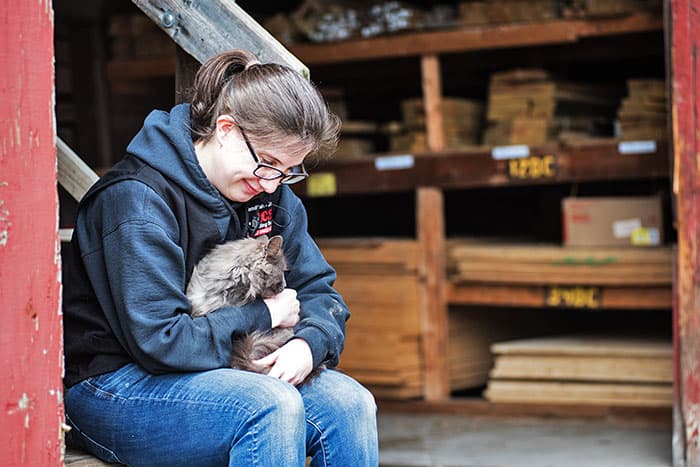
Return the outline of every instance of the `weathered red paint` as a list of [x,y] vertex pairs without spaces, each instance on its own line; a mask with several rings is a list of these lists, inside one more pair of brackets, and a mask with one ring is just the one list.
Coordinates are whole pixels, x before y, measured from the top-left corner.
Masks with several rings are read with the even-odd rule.
[[700,64],[697,57],[700,31],[700,0],[667,0],[671,18],[671,34],[672,104],[674,163],[674,191],[677,210],[678,246],[674,319],[674,346],[676,350],[676,398],[674,412],[674,464],[681,466],[700,466],[700,357],[700,250],[697,243],[700,238],[699,219],[700,211],[698,151],[698,113],[700,109]]
[[62,424],[64,415],[62,401],[62,327],[60,309],[60,258],[58,254],[58,211],[54,115],[53,12],[50,0],[0,3],[0,323],[0,357],[2,361],[0,388],[0,466],[62,466]]

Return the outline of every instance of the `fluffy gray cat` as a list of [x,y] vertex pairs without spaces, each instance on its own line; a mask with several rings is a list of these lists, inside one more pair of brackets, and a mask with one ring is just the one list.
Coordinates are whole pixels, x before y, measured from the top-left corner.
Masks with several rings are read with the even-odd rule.
[[[263,236],[230,241],[217,246],[201,259],[195,267],[186,292],[192,305],[191,316],[202,316],[223,306],[241,306],[251,302],[257,298],[269,298],[283,291],[286,286],[284,275],[287,265],[285,257],[281,248],[283,237],[278,235],[270,238]],[[272,367],[256,365],[254,361],[268,355],[283,345],[293,337],[293,330],[289,328],[274,328],[265,332],[258,331],[248,334],[234,334],[233,339],[231,362],[232,368],[267,374]],[[308,382],[320,372],[320,368],[311,372],[302,384]]]

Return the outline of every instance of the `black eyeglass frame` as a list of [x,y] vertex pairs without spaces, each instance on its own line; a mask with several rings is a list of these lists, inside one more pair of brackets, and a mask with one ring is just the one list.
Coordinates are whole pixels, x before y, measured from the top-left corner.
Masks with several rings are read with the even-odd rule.
[[[265,180],[276,180],[281,178],[280,184],[290,185],[300,182],[308,178],[309,174],[307,173],[303,163],[298,166],[292,167],[291,171],[296,168],[301,170],[301,172],[285,173],[272,165],[262,162],[257,155],[244,130],[240,127],[238,127],[252,158],[257,165],[253,172],[254,175],[259,178]],[[261,176],[258,172],[263,169],[271,170],[277,174],[273,176]]]

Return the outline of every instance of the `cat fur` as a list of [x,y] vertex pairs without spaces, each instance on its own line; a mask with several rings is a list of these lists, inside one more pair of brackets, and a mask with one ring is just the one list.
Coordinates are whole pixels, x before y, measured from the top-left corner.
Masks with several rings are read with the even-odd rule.
[[[192,306],[191,315],[195,317],[204,315],[223,306],[241,306],[251,302],[257,298],[268,298],[281,292],[286,286],[284,275],[287,266],[286,259],[281,248],[283,239],[280,235],[269,238],[264,235],[256,238],[248,238],[230,241],[217,246],[201,259],[195,267],[186,292]],[[256,331],[249,334],[241,333],[233,333],[231,363],[232,368],[266,374],[270,371],[271,367],[258,365],[253,362],[268,355],[289,341],[293,336],[293,330],[289,328],[274,328],[267,331]],[[321,371],[321,367],[311,372],[302,384],[306,384]]]

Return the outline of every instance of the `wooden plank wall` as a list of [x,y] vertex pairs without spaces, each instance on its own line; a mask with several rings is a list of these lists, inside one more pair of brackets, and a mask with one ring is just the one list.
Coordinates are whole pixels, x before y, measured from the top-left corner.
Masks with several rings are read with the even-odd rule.
[[0,438],[0,466],[63,466],[62,453],[63,396],[61,379],[63,365],[60,302],[60,266],[58,228],[58,201],[56,187],[56,158],[54,116],[54,30],[52,4],[49,0],[30,2],[3,2],[0,6],[0,162],[0,314],[3,324],[0,333],[0,357],[2,361],[0,399],[3,409],[0,418],[3,434]]

